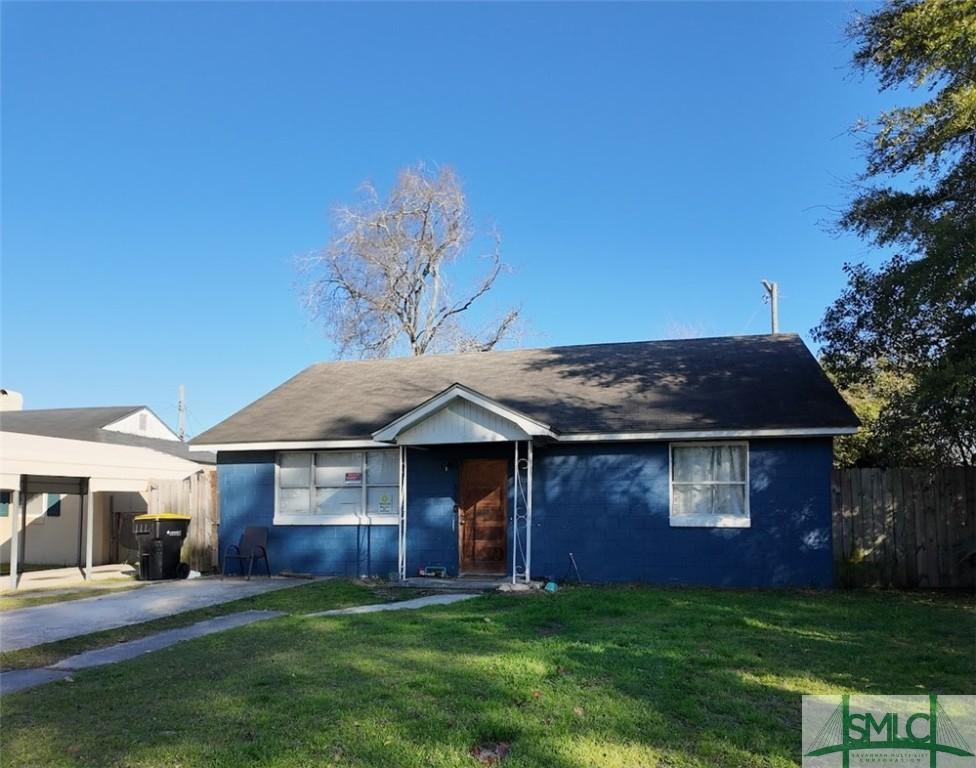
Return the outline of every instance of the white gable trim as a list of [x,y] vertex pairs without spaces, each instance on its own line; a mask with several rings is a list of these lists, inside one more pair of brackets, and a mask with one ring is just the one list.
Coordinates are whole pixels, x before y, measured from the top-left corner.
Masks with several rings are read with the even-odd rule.
[[178,435],[148,408],[139,408],[101,427],[105,430],[151,438],[178,441]]
[[526,441],[532,439],[523,429],[508,418],[488,410],[464,398],[453,399],[441,408],[399,433],[396,438],[397,445],[427,445]]
[[517,426],[528,437],[542,436],[554,438],[556,435],[550,427],[534,420],[460,384],[455,384],[373,433],[373,439],[382,442],[395,442],[400,435],[444,408],[450,403],[460,399],[467,401]]

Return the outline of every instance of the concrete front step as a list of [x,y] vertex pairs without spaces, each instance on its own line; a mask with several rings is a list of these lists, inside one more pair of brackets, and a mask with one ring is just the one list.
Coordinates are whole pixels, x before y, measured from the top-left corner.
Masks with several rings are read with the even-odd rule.
[[[472,577],[446,578],[410,577],[396,583],[399,586],[443,592],[465,592],[478,591],[485,592],[499,590],[512,585],[512,577]],[[523,586],[518,589],[529,588],[537,589],[542,587],[541,583]]]

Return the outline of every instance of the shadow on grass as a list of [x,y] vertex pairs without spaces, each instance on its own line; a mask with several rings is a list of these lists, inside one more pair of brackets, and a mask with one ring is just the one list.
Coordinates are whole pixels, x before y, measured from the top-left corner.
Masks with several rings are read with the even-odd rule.
[[720,765],[792,764],[798,760],[800,693],[842,691],[973,693],[976,667],[971,650],[976,619],[969,600],[928,601],[891,594],[790,593],[620,588],[566,590],[554,596],[491,596],[441,609],[321,619],[287,618],[204,638],[131,662],[81,674],[75,683],[51,685],[4,699],[2,747],[11,764],[168,766],[311,765],[475,765],[468,751],[477,743],[509,742],[513,748],[505,766]]

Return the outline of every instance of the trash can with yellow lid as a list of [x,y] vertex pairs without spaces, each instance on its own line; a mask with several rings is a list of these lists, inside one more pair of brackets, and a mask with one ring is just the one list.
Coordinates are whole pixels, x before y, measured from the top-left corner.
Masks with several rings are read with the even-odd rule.
[[133,518],[133,532],[139,542],[139,580],[153,580],[186,578],[190,571],[188,564],[180,561],[180,552],[191,520],[191,516],[172,513],[160,513],[139,515]]

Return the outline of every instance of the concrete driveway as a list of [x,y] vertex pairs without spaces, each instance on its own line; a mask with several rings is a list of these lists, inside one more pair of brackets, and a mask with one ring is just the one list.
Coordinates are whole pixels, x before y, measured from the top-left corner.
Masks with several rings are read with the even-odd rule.
[[271,591],[311,583],[305,579],[271,578],[253,578],[250,582],[242,579],[212,577],[178,581],[155,582],[140,588],[107,595],[48,604],[0,613],[0,651],[10,651],[100,631],[143,622]]

